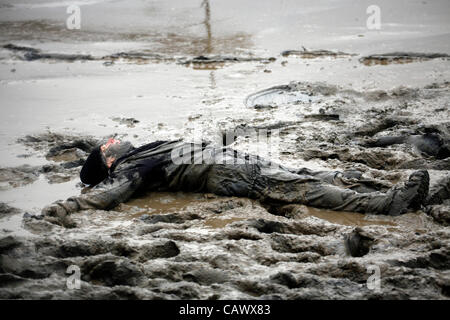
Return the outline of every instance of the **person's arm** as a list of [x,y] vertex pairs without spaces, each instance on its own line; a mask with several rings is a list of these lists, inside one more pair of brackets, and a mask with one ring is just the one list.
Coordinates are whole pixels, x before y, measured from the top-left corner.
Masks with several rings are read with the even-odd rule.
[[41,213],[51,222],[68,227],[73,227],[74,225],[68,215],[74,212],[90,209],[110,210],[119,204],[127,201],[140,186],[142,183],[142,179],[138,172],[134,172],[131,176],[123,175],[116,176],[115,178],[108,178],[98,185],[93,188],[91,192],[77,196],[68,198],[66,201],[58,201],[44,208]]

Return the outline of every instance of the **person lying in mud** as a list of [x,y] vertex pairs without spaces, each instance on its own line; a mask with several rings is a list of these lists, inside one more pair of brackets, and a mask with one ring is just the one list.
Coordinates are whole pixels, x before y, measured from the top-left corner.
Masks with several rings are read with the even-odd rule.
[[110,210],[142,191],[179,191],[212,193],[216,195],[246,197],[270,204],[303,204],[309,206],[334,210],[376,214],[397,215],[420,208],[427,195],[429,187],[429,176],[427,170],[420,170],[413,173],[405,185],[392,188],[382,193],[377,185],[361,178],[361,173],[356,171],[339,172],[335,171],[319,171],[315,172],[305,168],[293,169],[275,164],[258,156],[252,155],[227,148],[213,148],[203,144],[185,143],[181,141],[156,141],[135,149],[130,143],[112,139],[95,148],[88,157],[80,173],[81,182],[94,187],[90,192],[58,202],[44,208],[42,213],[48,221],[69,227],[74,225],[68,215],[79,210],[94,209]]

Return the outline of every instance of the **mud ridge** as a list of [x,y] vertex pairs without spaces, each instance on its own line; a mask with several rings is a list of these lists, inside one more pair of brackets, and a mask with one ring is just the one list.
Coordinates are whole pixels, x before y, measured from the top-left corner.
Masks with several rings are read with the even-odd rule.
[[363,64],[367,66],[376,65],[401,64],[415,62],[425,61],[442,58],[448,60],[450,57],[448,54],[440,53],[429,53],[407,52],[391,52],[393,53],[375,54],[371,55],[360,58],[359,61]]
[[355,56],[356,54],[347,53],[339,51],[321,50],[308,50],[304,47],[303,50],[286,50],[282,52],[281,51],[281,56],[286,57],[292,56],[296,56],[305,59],[310,59],[328,57],[339,58],[344,57]]
[[168,62],[175,62],[178,64],[189,66],[210,65],[218,65],[228,63],[251,62],[256,62],[267,63],[274,62],[276,59],[272,57],[267,58],[251,57],[223,56],[199,56],[191,58],[183,57],[176,58],[146,51],[142,52],[135,51],[129,52],[120,52],[104,56],[95,56],[88,54],[73,54],[51,53],[43,52],[39,49],[11,44],[5,44],[3,48],[13,52],[17,58],[26,61],[46,60],[71,62],[78,61],[104,61],[104,65],[110,65],[119,59],[127,61],[131,63]]

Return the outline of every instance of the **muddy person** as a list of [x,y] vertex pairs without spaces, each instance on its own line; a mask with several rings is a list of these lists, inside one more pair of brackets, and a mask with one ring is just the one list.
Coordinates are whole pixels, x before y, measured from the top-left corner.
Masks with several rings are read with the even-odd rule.
[[[42,213],[47,220],[67,227],[75,226],[69,214],[80,210],[93,209],[110,210],[142,191],[178,191],[211,193],[224,196],[246,197],[270,204],[303,204],[308,206],[334,210],[376,214],[397,215],[420,208],[428,193],[429,185],[429,176],[427,170],[420,170],[412,173],[407,182],[382,192],[375,182],[363,179],[361,172],[354,170],[341,172],[335,171],[313,171],[306,168],[294,169],[275,164],[258,156],[252,155],[227,148],[213,148],[203,144],[195,144],[178,141],[158,141],[136,148],[129,142],[111,139],[93,149],[82,168],[80,178],[83,183],[92,186],[90,192],[56,202],[44,208]],[[199,162],[198,155],[202,156]]]

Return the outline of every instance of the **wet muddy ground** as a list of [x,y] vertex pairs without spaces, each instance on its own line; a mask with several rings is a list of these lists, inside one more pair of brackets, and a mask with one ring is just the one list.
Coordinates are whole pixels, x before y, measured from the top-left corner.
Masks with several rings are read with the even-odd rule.
[[[72,33],[64,28],[64,8],[52,1],[26,2],[2,1],[0,16],[1,43],[0,54],[0,152],[0,298],[15,299],[355,299],[448,299],[450,295],[450,110],[450,78],[448,6],[445,2],[425,3],[412,0],[409,20],[389,2],[380,3],[391,8],[382,31],[370,32],[365,28],[365,4],[334,6],[321,1],[313,4],[284,1],[277,5],[265,0],[257,7],[235,9],[238,3],[224,4],[211,1],[180,1],[178,8],[158,1],[147,4],[131,0],[127,8],[122,2],[94,1],[81,6],[86,18],[83,29]],[[91,148],[103,138],[114,135],[138,145],[160,139],[206,140],[266,157],[289,166],[323,170],[357,170],[384,190],[404,181],[413,170],[428,168],[431,177],[430,200],[421,210],[396,217],[322,210],[298,205],[270,208],[250,199],[188,193],[152,193],[140,195],[110,211],[90,210],[72,214],[77,227],[69,230],[34,217],[45,205],[89,190],[79,182],[78,173]],[[68,289],[66,269],[73,265],[80,267],[81,289]],[[381,281],[379,290],[366,285],[374,267],[380,270]],[[270,140],[257,139],[256,130],[271,130]],[[324,23],[333,20],[335,33]],[[108,12],[97,19],[88,19],[103,11]],[[131,27],[128,22],[131,16],[137,22]],[[345,12],[347,19],[335,19]]]

